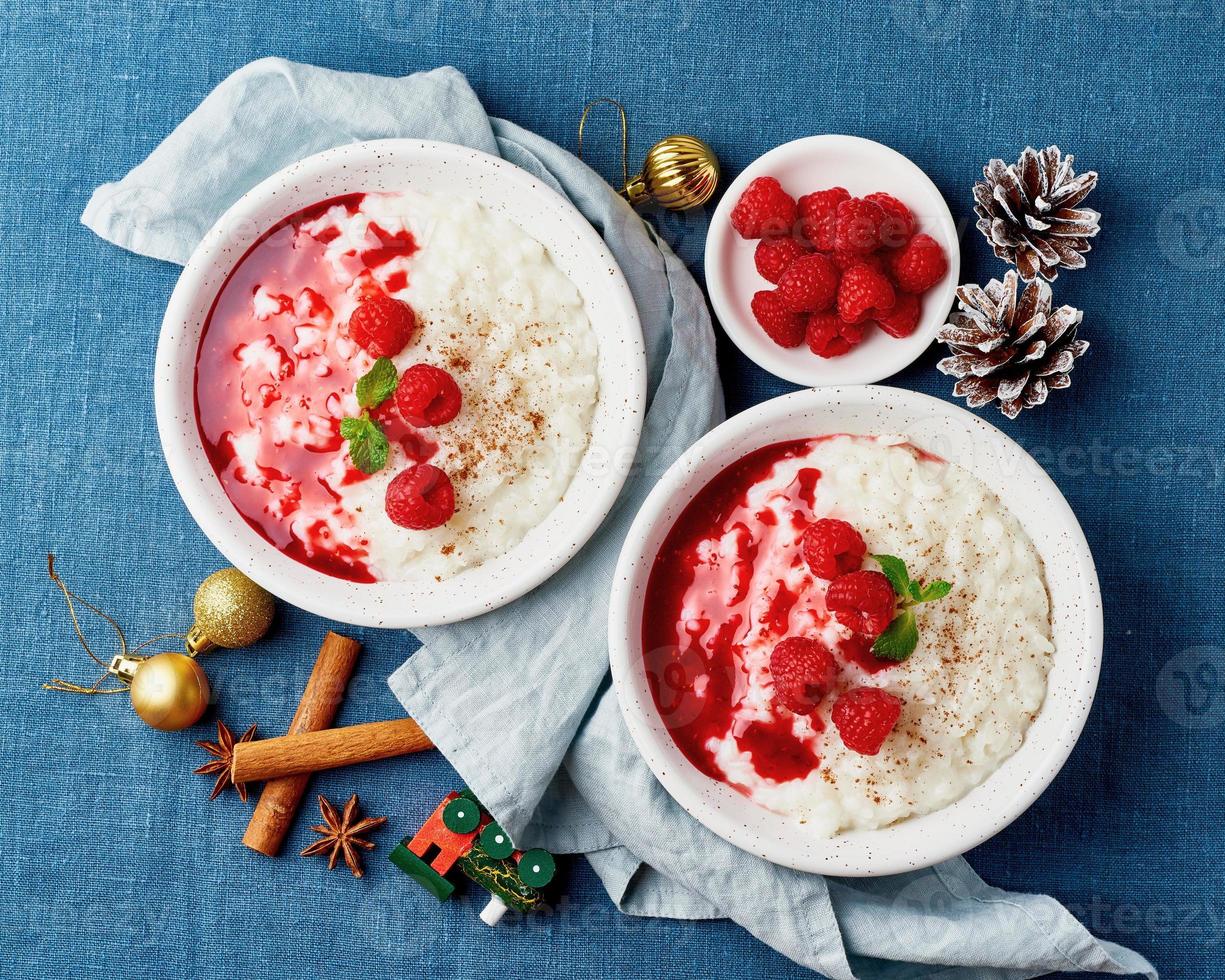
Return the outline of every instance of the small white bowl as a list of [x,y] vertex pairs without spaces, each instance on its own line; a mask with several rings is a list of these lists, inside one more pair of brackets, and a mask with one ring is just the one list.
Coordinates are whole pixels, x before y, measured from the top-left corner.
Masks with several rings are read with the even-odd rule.
[[[403,628],[449,623],[482,614],[521,596],[546,579],[574,555],[608,514],[633,463],[645,409],[645,352],[637,310],[623,274],[597,232],[571,204],[531,174],[502,159],[454,144],[415,140],[382,140],[344,145],[293,164],[251,189],[218,220],[188,261],[169,302],[158,345],[155,370],[155,410],[164,454],[180,495],[202,530],[229,561],[284,601],[327,618],[358,625]],[[194,405],[194,368],[202,328],[217,292],[233,267],[263,232],[293,212],[328,198],[360,191],[393,191],[407,188],[451,193],[479,200],[485,207],[512,220],[546,247],[553,260],[578,288],[598,340],[599,399],[594,413],[590,444],[561,503],[511,551],[443,581],[355,583],[325,575],[281,553],[252,529],[227,497],[202,448]]]
[[[928,348],[950,309],[958,282],[960,263],[958,236],[951,212],[935,185],[919,167],[895,150],[869,139],[842,135],[823,135],[799,139],[774,148],[750,164],[726,190],[711,220],[705,251],[705,270],[712,307],[723,329],[744,355],[769,372],[788,381],[811,387],[838,384],[867,384],[882,380],[906,368]],[[731,226],[730,213],[749,183],[761,176],[774,176],[793,197],[837,186],[845,187],[854,197],[881,191],[895,196],[911,210],[917,220],[918,231],[929,234],[944,247],[949,266],[944,278],[923,295],[919,326],[911,336],[898,340],[875,328],[848,354],[828,359],[818,357],[804,345],[790,350],[772,342],[753,318],[750,305],[754,293],[776,288],[756,271],[754,256],[757,240],[744,240]]]
[[[883,386],[811,388],[768,401],[728,420],[699,441],[669,469],[644,502],[624,544],[612,588],[609,619],[610,658],[615,689],[632,737],[657,778],[678,803],[705,826],[734,844],[767,860],[805,871],[844,876],[885,875],[923,868],[972,848],[1006,827],[1040,795],[1062,766],[1079,737],[1096,691],[1103,643],[1103,622],[1099,588],[1092,556],[1076,518],[1053,482],[1023,449],[991,425],[957,406],[916,393]],[[660,716],[649,688],[641,645],[643,600],[649,573],[661,543],[682,510],[716,474],[751,451],[781,441],[834,433],[904,435],[921,447],[967,469],[987,485],[1020,521],[1043,559],[1050,594],[1054,652],[1045,701],[1019,749],[980,785],[947,807],[882,828],[818,837],[796,820],[762,808],[726,784],[702,774],[679,750]]]

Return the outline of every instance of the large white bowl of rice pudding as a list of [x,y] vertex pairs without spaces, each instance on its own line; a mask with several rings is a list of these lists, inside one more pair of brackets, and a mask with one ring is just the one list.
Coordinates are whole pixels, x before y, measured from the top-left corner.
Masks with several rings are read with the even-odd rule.
[[429,141],[385,140],[341,146],[294,164],[252,189],[220,218],[187,263],[167,309],[157,352],[155,400],[161,442],[176,485],[196,521],[227,558],[275,594],[312,612],[349,623],[390,627],[434,625],[479,615],[521,595],[553,573],[586,542],[614,502],[635,455],[645,404],[644,348],[636,308],[625,278],[599,235],[570,203],[525,170],[479,151]]
[[612,593],[609,633],[614,684],[631,734],[662,785],[696,818],[736,845],[779,864],[832,875],[888,874],[925,867],[973,847],[1010,823],[1042,792],[1063,764],[1080,734],[1095,691],[1102,651],[1102,611],[1094,563],[1076,519],[1054,484],[1030,456],[991,425],[956,406],[913,392],[865,386],[805,390],[764,403],[727,421],[696,444],[665,475],[642,507],[623,550]]

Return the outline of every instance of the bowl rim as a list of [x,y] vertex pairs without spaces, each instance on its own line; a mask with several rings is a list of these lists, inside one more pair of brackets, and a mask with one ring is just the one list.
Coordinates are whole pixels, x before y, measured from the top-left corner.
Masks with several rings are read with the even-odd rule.
[[[711,303],[719,325],[744,356],[766,371],[789,382],[809,386],[872,384],[899,373],[920,357],[933,342],[952,305],[960,274],[959,236],[949,206],[931,178],[908,157],[889,146],[864,137],[842,134],[824,134],[802,137],[774,147],[747,165],[723,194],[712,216],[706,242],[704,260]],[[935,226],[920,229],[938,239],[947,252],[949,268],[941,282],[924,294],[922,319],[916,331],[908,338],[871,337],[852,353],[831,359],[818,358],[805,347],[784,350],[767,339],[753,320],[747,305],[736,302],[731,293],[729,278],[720,273],[732,259],[734,247],[743,242],[731,226],[730,214],[744,189],[757,177],[774,175],[770,172],[789,161],[818,153],[841,153],[854,156],[903,175],[914,183],[927,201],[936,206],[931,218]],[[752,252],[746,247],[740,262],[753,266]],[[760,278],[760,289],[774,289],[772,284]]]
[[[533,174],[502,158],[458,144],[423,139],[382,139],[348,143],[319,152],[282,168],[248,190],[215,221],[184,266],[167,305],[158,341],[154,371],[154,407],[162,450],[175,485],[197,525],[228,561],[286,602],[317,615],[358,626],[409,628],[446,624],[477,616],[518,598],[550,577],[577,553],[610,513],[632,468],[643,424],[646,402],[646,352],[638,312],[625,275],[600,235],[571,202]],[[591,323],[597,335],[600,391],[590,441],[561,502],[505,554],[464,570],[431,588],[427,583],[355,583],[324,574],[281,553],[248,525],[229,499],[203,453],[194,412],[194,366],[201,333],[218,287],[252,242],[283,217],[339,193],[379,190],[378,175],[413,169],[446,168],[477,188],[468,194],[523,227],[509,212],[508,199],[527,202],[541,215],[541,231],[523,230],[544,245],[565,273],[565,263],[589,262],[600,272],[585,285],[575,282],[589,314],[594,300],[604,315]],[[506,189],[500,201],[480,196],[480,179]],[[555,248],[561,236],[576,255],[560,260]],[[396,187],[411,186],[414,178],[400,176]],[[591,475],[574,494],[588,462]],[[307,194],[314,185],[332,188]]]
[[[626,538],[613,581],[609,611],[609,652],[614,688],[634,744],[665,789],[695,819],[736,846],[775,863],[805,871],[851,877],[885,875],[921,869],[963,853],[1004,829],[1033,803],[1059,772],[1080,736],[1095,695],[1101,664],[1104,628],[1099,584],[1088,544],[1072,510],[1052,480],[1024,449],[989,423],[958,406],[924,394],[883,386],[847,386],[807,389],[768,400],[724,422],[701,439],[670,467],[645,500]],[[799,422],[818,425],[822,413],[857,411],[884,421],[879,434],[900,432],[888,423],[912,418],[959,426],[957,438],[968,440],[979,460],[979,470],[966,466],[994,491],[1022,475],[1028,482],[1022,493],[1043,501],[1041,513],[1021,514],[1000,494],[1032,539],[1046,526],[1045,548],[1034,538],[1045,563],[1054,639],[1066,630],[1081,638],[1074,646],[1057,643],[1042,705],[1019,748],[977,786],[945,807],[874,830],[848,831],[826,839],[804,834],[798,822],[757,805],[725,784],[704,775],[681,754],[660,719],[646,684],[641,647],[641,596],[659,543],[695,492],[714,475],[748,451],[796,435],[766,435],[771,426]],[[1059,540],[1060,575],[1052,575],[1050,549]],[[986,480],[983,473],[1002,463],[1014,468]],[[1053,581],[1076,583],[1057,595]]]

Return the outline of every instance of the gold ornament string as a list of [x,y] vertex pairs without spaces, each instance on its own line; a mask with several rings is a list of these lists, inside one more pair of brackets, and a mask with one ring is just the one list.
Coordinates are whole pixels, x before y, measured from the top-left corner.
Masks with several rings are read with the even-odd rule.
[[132,657],[153,644],[168,638],[184,638],[183,634],[170,632],[157,635],[130,650],[124,631],[115,619],[94,605],[72,592],[55,570],[55,559],[53,554],[48,554],[48,575],[64,595],[70,619],[77,639],[90,658],[102,668],[103,672],[89,688],[56,677],[41,686],[46,690],[90,695],[123,693],[129,690],[130,684],[121,681],[117,687],[102,688],[110,673],[109,664],[103,660],[93,651],[85,637],[74,606],[74,600],[101,618],[114,630],[119,642],[119,655],[125,658]]
[[585,105],[578,127],[577,148],[577,156],[581,161],[583,157],[583,137],[584,127],[590,112],[594,106],[602,103],[614,106],[619,111],[621,130],[621,158],[622,180],[621,187],[624,188],[629,184],[627,159],[628,149],[628,139],[627,116],[626,111],[621,103],[611,98],[601,97],[592,100]]

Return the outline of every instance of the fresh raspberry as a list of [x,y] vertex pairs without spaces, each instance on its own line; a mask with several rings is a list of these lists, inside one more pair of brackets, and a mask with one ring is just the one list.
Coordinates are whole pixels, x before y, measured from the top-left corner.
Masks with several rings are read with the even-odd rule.
[[860,569],[867,548],[862,537],[854,527],[845,521],[824,517],[809,525],[802,538],[802,553],[811,571],[821,579],[832,580],[839,576]]
[[867,254],[876,250],[881,244],[881,233],[886,214],[879,204],[865,199],[852,198],[839,204],[836,211],[834,246],[836,250],[861,254]]
[[842,276],[837,297],[837,308],[840,318],[849,323],[858,323],[891,309],[895,303],[895,291],[887,276],[866,263],[850,267]]
[[778,284],[778,294],[783,303],[794,312],[818,312],[827,309],[832,305],[838,290],[839,274],[831,259],[823,253],[812,253],[796,259],[784,273]]
[[895,284],[904,291],[919,294],[936,284],[946,273],[948,265],[943,248],[928,234],[917,234],[905,245],[890,256],[890,268]]
[[866,265],[883,274],[887,274],[887,265],[885,259],[881,253],[875,253],[867,255],[861,255],[853,252],[834,251],[831,255],[832,260],[841,273],[856,265]]
[[733,227],[743,238],[752,239],[781,235],[791,232],[795,225],[797,213],[796,203],[782,188],[777,179],[770,177],[759,177],[750,183],[732,210],[730,218]]
[[387,487],[385,501],[387,515],[396,525],[413,530],[426,530],[440,526],[448,521],[455,512],[454,488],[448,475],[439,468],[427,463],[419,463],[410,467],[396,476]]
[[865,755],[876,755],[899,720],[904,703],[901,699],[879,688],[873,687],[859,687],[848,690],[839,696],[832,709],[832,720],[840,735],[845,746],[852,751]]
[[829,650],[817,640],[800,637],[788,637],[775,646],[770,657],[770,670],[775,698],[782,707],[796,714],[811,714],[832,688],[837,674],[837,664]]
[[826,606],[840,623],[855,632],[868,637],[878,636],[891,623],[896,605],[896,597],[892,585],[883,573],[871,570],[860,570],[841,575],[831,582],[826,593]]
[[846,354],[862,341],[867,322],[855,324],[846,323],[833,311],[812,314],[807,320],[805,339],[811,351],[821,357],[830,358]]
[[792,237],[768,238],[760,240],[755,250],[755,264],[758,272],[769,282],[777,284],[786,270],[795,260],[809,252],[808,248],[800,241]]
[[835,187],[802,196],[797,203],[800,222],[801,233],[816,249],[827,252],[833,250],[835,243],[835,218],[838,205],[850,199],[851,195],[844,187]]
[[402,418],[417,428],[440,425],[450,421],[458,415],[462,404],[461,392],[453,377],[445,370],[426,364],[416,364],[405,370],[399,380],[395,393],[395,404]]
[[898,248],[905,244],[915,232],[915,220],[909,209],[898,199],[886,193],[878,192],[864,196],[865,200],[873,202],[880,206],[885,213],[885,219],[882,223],[880,239],[883,247],[890,248]]
[[417,319],[412,308],[405,303],[384,295],[377,295],[363,300],[350,317],[348,328],[350,338],[374,357],[394,357],[411,341],[417,327]]
[[778,345],[787,348],[795,348],[805,341],[805,318],[787,308],[777,290],[756,292],[751,302],[751,308],[754,316],[765,333]]
[[920,300],[914,293],[895,291],[896,300],[893,308],[885,312],[877,312],[876,319],[883,330],[892,337],[903,338],[912,334],[918,326],[920,315]]

